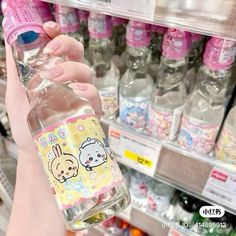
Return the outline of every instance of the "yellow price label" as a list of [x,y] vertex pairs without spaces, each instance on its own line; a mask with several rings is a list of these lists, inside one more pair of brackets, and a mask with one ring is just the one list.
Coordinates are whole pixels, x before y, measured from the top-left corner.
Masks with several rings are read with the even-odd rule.
[[149,168],[152,168],[153,164],[153,162],[146,157],[141,156],[131,151],[127,150],[125,150],[124,153],[124,157],[125,157],[135,162],[139,162],[138,163]]

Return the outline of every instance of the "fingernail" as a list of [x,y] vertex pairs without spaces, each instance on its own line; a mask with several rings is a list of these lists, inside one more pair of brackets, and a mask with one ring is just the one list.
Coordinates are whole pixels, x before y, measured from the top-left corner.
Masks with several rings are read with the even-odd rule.
[[55,40],[53,40],[50,42],[48,44],[45,48],[43,52],[47,54],[49,54],[59,49],[61,46],[62,45],[60,41],[53,39]]
[[48,28],[55,29],[57,27],[57,23],[53,21],[49,21],[45,23],[44,22],[44,26],[46,26]]
[[61,67],[56,67],[52,68],[42,73],[42,77],[46,79],[52,79],[60,76],[64,73],[64,69]]
[[76,83],[75,86],[75,90],[83,91],[87,90],[87,84],[83,83]]

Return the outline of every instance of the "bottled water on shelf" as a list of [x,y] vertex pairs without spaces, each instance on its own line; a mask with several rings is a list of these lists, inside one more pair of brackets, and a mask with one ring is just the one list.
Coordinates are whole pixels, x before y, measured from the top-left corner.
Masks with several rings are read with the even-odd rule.
[[153,88],[153,81],[151,77],[147,72],[148,68],[148,60],[150,53],[149,47],[150,41],[150,25],[143,23],[135,21],[130,21],[128,25],[127,30],[126,38],[127,42],[128,66],[129,66],[127,70],[122,77],[120,84],[120,94],[119,98],[120,106],[120,111],[119,115],[121,122],[138,131],[143,131],[146,125],[147,112],[147,108],[150,102],[151,93]]

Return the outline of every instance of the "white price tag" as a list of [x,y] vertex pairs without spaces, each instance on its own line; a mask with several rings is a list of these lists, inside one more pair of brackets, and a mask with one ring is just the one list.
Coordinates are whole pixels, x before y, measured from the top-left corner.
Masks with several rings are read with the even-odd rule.
[[177,230],[173,228],[172,227],[169,231],[167,236],[185,236],[185,235],[181,233]]
[[235,210],[236,210],[236,174],[228,173],[225,171],[221,170],[217,168],[213,168],[209,176],[203,191],[202,195],[210,199],[212,199],[226,206]]
[[81,4],[96,8],[96,10],[99,10],[104,11],[109,10],[116,13],[125,17],[138,18],[149,20],[153,21],[154,17],[156,2],[156,0],[128,0],[130,1],[124,0],[80,0]]
[[135,169],[136,169],[150,176],[154,176],[161,148],[161,145],[149,141],[144,138],[131,134],[122,129],[111,126],[109,128],[109,141],[112,152],[120,157],[120,161]]

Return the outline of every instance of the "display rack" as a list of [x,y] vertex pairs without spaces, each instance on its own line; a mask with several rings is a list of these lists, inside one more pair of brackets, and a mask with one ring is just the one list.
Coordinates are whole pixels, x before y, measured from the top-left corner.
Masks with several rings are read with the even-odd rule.
[[233,0],[201,0],[199,1],[191,0],[128,0],[130,1],[123,0],[45,0],[54,3],[58,3],[76,8],[77,8],[104,13],[111,15],[120,16],[126,18],[131,18],[143,21],[170,27],[171,26],[184,29],[198,33],[234,39],[236,39],[236,23],[235,19],[236,11],[236,2]]
[[[212,175],[213,171],[218,171],[226,174],[236,182],[236,169],[234,166],[225,164],[219,161],[215,160],[213,156],[202,155],[182,149],[175,144],[154,139],[142,133],[138,133],[133,130],[123,126],[119,122],[102,119],[103,127],[109,136],[111,149],[119,162],[123,164],[146,174],[147,174],[172,186],[210,203],[220,205],[233,214],[236,214],[236,207],[235,203],[236,199],[236,194],[232,192],[231,195],[226,191],[214,189],[214,194],[210,196],[207,190],[209,179]],[[152,161],[152,167],[126,157],[124,153],[123,143],[118,141],[122,135],[126,139],[126,143],[130,140],[137,144],[136,148],[140,147],[137,153],[141,153],[140,149],[143,149],[143,145],[146,145],[145,148],[152,148],[161,151],[157,152],[152,152],[155,154],[145,158]],[[232,199],[232,201],[225,201],[224,196],[226,199],[229,195]],[[116,132],[115,136],[119,136],[118,140],[111,132]],[[116,153],[118,149],[120,153]]]

